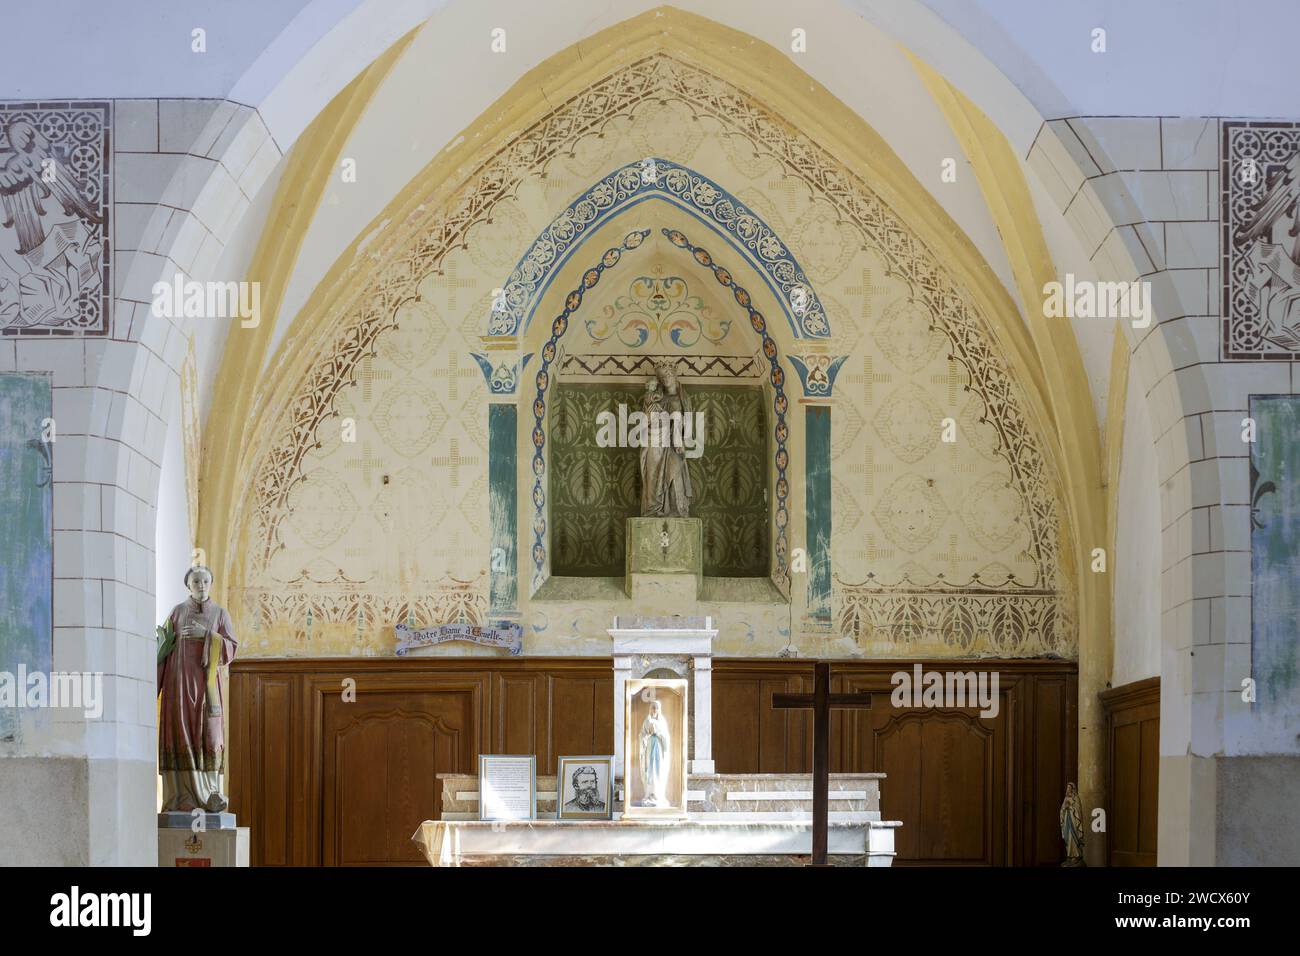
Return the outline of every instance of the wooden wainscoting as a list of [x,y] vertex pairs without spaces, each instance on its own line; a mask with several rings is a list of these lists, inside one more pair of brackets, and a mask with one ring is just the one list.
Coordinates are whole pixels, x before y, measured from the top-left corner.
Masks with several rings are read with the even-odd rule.
[[1160,677],[1154,677],[1102,691],[1099,695],[1106,723],[1105,735],[1107,750],[1109,864],[1113,866],[1155,866],[1157,857],[1157,831],[1159,748]]
[[[251,829],[253,865],[406,865],[422,863],[409,839],[419,822],[440,815],[437,772],[475,772],[477,753],[536,753],[539,773],[553,773],[558,755],[612,752],[612,660],[605,658],[258,659],[235,662],[231,673],[229,786],[232,808]],[[1069,661],[920,661],[925,671],[963,670],[999,674],[999,712],[983,718],[976,708],[897,710],[890,705],[891,676],[914,661],[833,661],[833,689],[874,694],[872,709],[835,714],[831,734],[832,771],[885,771],[884,816],[905,822],[898,836],[899,864],[960,865],[1055,865],[1062,855],[1056,817],[1067,781],[1075,779],[1077,673]],[[717,659],[714,663],[714,753],[719,771],[806,772],[811,768],[811,722],[808,713],[771,710],[772,693],[812,690],[812,660]],[[355,701],[345,701],[346,680],[355,681]]]
[[[539,773],[553,773],[556,754],[609,753],[612,739],[612,661],[608,659],[496,659],[458,658],[271,659],[238,661],[231,667],[229,788],[232,808],[251,829],[252,865],[427,865],[409,839],[421,821],[439,817],[441,793],[436,773],[475,772],[478,753],[537,754]],[[355,681],[355,700],[345,700],[346,681]]]
[[[1063,661],[948,661],[920,661],[923,672],[969,671],[999,674],[999,706],[997,716],[981,717],[978,708],[896,709],[891,705],[892,676],[899,671],[912,672],[914,661],[832,661],[832,691],[873,694],[870,710],[834,712],[832,716],[830,748],[831,771],[883,771],[889,775],[882,790],[882,815],[905,823],[896,834],[897,865],[1057,865],[1062,857],[1057,814],[1068,782],[1075,779],[1077,763],[1077,667]],[[812,690],[812,661],[714,659],[714,753],[718,771],[805,772],[811,769],[811,719],[807,712],[770,710],[771,694]]]

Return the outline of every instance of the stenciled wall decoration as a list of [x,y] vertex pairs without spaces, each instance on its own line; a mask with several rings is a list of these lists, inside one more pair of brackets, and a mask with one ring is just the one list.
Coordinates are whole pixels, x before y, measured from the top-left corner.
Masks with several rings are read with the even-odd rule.
[[[688,390],[739,383],[762,397],[762,465],[721,476],[730,508],[760,508],[770,518],[763,546],[774,581],[786,573],[795,548],[815,555],[815,578],[733,599],[706,596],[701,606],[722,622],[718,653],[764,655],[794,648],[825,656],[1076,655],[1073,597],[1063,565],[1058,484],[1027,402],[982,317],[934,254],[870,187],[763,103],[697,64],[660,52],[613,71],[506,140],[461,184],[403,228],[378,235],[366,250],[377,266],[331,312],[320,349],[255,442],[256,474],[240,527],[244,561],[232,603],[252,654],[392,653],[392,624],[490,623],[506,612],[524,625],[524,653],[601,654],[618,595],[540,598],[532,593],[570,541],[555,539],[554,510],[627,495],[629,476],[617,471],[573,491],[554,456],[558,410],[574,396],[555,382],[641,386],[656,361],[671,358]],[[732,408],[719,398],[719,420],[759,421],[747,398]],[[515,486],[504,461],[511,410],[516,431]],[[612,569],[613,543],[592,551],[592,570]],[[518,544],[500,571],[506,533]],[[943,420],[954,420],[956,441],[943,441]],[[513,526],[505,519],[513,491],[518,509]],[[347,421],[355,423],[355,441],[340,437]],[[807,403],[812,414],[790,412],[789,403]]]
[[643,391],[634,385],[559,385],[551,407],[552,474],[551,478],[552,574],[563,576],[619,576],[624,573],[625,523],[627,518],[640,515],[639,453],[634,449],[597,445],[597,415],[608,411],[616,415],[620,403],[639,410]]

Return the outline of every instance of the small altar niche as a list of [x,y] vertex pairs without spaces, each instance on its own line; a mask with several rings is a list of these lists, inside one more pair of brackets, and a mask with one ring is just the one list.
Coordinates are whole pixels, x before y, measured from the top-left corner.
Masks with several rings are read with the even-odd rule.
[[624,779],[626,767],[625,741],[628,681],[644,678],[675,678],[687,681],[688,773],[706,775],[715,773],[711,734],[712,644],[718,633],[711,617],[651,616],[618,616],[608,631],[611,638],[614,664],[614,713],[615,781]]
[[[683,391],[704,423],[699,454],[687,460],[693,491],[689,518],[641,518],[640,449],[600,440],[596,422],[604,414],[617,423],[617,437],[628,433],[626,418],[641,405],[644,385],[626,386],[624,375],[617,381],[589,380],[556,382],[550,414],[551,472],[547,508],[551,537],[551,573],[532,599],[545,601],[637,599],[636,584],[646,585],[649,599],[761,603],[789,603],[772,579],[772,456],[768,446],[770,399],[759,382],[729,383],[682,378]],[[654,579],[663,574],[688,574],[695,578],[686,595],[687,581]]]

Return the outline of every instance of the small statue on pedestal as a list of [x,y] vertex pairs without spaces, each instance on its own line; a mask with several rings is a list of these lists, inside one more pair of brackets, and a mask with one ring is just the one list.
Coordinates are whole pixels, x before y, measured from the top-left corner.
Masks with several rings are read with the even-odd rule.
[[209,599],[213,576],[206,566],[189,567],[183,579],[191,597],[173,609],[164,625],[158,629],[162,640],[158,650],[157,685],[160,698],[159,723],[159,769],[163,779],[163,811],[191,811],[198,808],[214,814],[225,810],[229,803],[221,792],[221,774],[224,768],[223,668],[232,662],[238,649],[229,612]]
[[1083,813],[1080,798],[1074,783],[1068,783],[1066,794],[1060,809],[1059,818],[1062,837],[1065,843],[1066,859],[1060,864],[1064,867],[1077,867],[1086,866],[1083,856],[1085,840],[1083,824]]

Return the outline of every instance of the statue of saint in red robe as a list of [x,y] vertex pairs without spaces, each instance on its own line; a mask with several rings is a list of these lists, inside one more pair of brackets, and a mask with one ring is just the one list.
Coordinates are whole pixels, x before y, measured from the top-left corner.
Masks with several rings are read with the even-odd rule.
[[225,696],[222,669],[234,659],[238,647],[229,613],[209,599],[213,575],[206,567],[196,566],[186,571],[185,580],[191,596],[173,609],[168,618],[176,638],[169,649],[161,648],[156,670],[160,700],[159,725],[159,767],[163,780],[163,811],[190,811],[197,808],[216,813],[226,809],[227,801],[221,790],[221,774],[224,769],[225,744],[222,702]]

